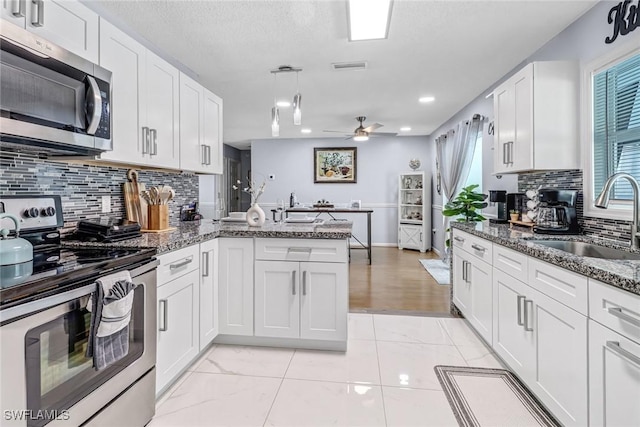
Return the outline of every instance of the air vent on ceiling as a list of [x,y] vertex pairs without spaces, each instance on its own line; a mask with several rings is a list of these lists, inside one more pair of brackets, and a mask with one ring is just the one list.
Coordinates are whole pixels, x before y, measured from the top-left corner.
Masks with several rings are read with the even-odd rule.
[[359,61],[357,62],[349,62],[333,63],[331,64],[333,69],[337,71],[346,70],[363,70],[367,68],[367,62],[365,61]]

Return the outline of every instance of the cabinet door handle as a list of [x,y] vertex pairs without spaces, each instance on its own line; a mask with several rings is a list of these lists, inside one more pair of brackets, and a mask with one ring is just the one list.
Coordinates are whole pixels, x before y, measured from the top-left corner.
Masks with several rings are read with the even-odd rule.
[[640,357],[635,355],[627,350],[621,347],[619,342],[615,341],[607,341],[605,346],[615,353],[640,367]]
[[503,164],[507,165],[508,163],[507,156],[507,151],[508,143],[503,143]]
[[142,127],[142,154],[146,154],[148,153],[148,149],[149,143],[148,145],[149,133],[149,128],[147,127]]
[[180,262],[174,263],[169,265],[170,270],[173,270],[184,266],[187,265],[193,261],[193,257],[190,257]]
[[159,331],[167,331],[168,329],[168,300],[166,299],[162,299],[160,300],[159,301],[159,310],[162,314],[162,322],[159,322],[160,326],[159,327]]
[[468,262],[463,260],[462,263],[462,277],[463,281],[467,282],[466,275],[466,263]]
[[202,165],[206,165],[206,145],[202,144],[201,146],[202,154],[201,152],[202,157],[201,162]]
[[464,238],[456,237],[458,236],[454,237],[454,240],[460,242],[460,243],[464,243],[465,239]]
[[623,320],[636,326],[640,326],[640,319],[638,319],[630,315],[623,312],[622,313],[622,308],[618,307],[612,307],[608,309],[608,313]]
[[524,302],[524,327],[525,331],[529,331],[529,332],[534,330],[529,324],[529,312],[527,304],[531,302],[531,306],[533,309],[533,301],[531,300],[527,300],[525,297]]
[[483,252],[487,251],[485,250],[487,249],[483,247],[475,244],[472,244],[471,247],[476,250]]
[[296,275],[297,271],[293,270],[295,271],[292,271],[292,295],[296,296]]
[[420,236],[419,241],[422,242],[423,240],[423,232],[420,232]]
[[202,254],[203,259],[202,257],[203,270],[202,277],[208,277],[209,275],[209,252],[205,252],[203,253]]
[[207,145],[207,165],[211,165],[211,146],[209,145]]
[[150,136],[150,155],[157,155],[157,130],[155,129],[151,129],[149,130]]
[[[44,4],[43,0],[32,0],[32,15],[31,24],[36,27],[42,27],[44,24]],[[35,21],[34,19],[35,16]]]
[[16,17],[25,17],[25,0],[13,0],[12,3],[12,15]]
[[509,151],[508,149],[509,157],[509,164],[513,165],[514,164],[513,157],[513,153],[514,141],[511,141],[508,143],[509,147]]
[[518,295],[517,298],[517,324],[520,326],[524,326],[524,322],[522,319],[522,302],[526,297],[523,295]]
[[470,276],[472,275],[470,273],[473,271],[468,268],[471,267],[471,263],[469,262],[467,262],[466,267],[467,271],[466,275],[468,284],[469,282],[470,284],[472,280]]
[[307,291],[307,271],[303,271],[302,284],[302,292],[306,297]]

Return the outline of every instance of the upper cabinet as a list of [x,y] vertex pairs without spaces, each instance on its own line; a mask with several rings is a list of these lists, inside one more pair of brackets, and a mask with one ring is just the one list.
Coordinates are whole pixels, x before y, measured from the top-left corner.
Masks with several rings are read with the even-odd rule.
[[195,81],[184,74],[180,72],[180,169],[201,173],[218,174],[222,173],[222,100]]
[[535,170],[570,169],[579,169],[579,71],[577,62],[561,61],[530,63],[493,91],[495,124],[494,149],[494,174],[501,174]]
[[2,0],[1,17],[6,20],[22,27],[46,40],[56,44],[92,62],[98,62],[98,15],[77,1],[71,0]]
[[116,162],[146,166],[179,169],[179,135],[178,131],[179,119],[179,73],[177,69],[105,20],[100,19],[100,65],[112,71],[112,97],[113,151],[102,153],[101,159]]

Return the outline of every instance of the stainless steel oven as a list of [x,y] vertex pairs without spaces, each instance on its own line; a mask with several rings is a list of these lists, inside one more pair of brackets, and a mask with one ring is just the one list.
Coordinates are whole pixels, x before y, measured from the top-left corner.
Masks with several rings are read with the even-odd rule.
[[1,138],[4,144],[18,145],[22,147],[33,146],[50,150],[58,150],[60,154],[93,154],[112,149],[110,101],[111,72],[17,26],[3,21],[0,31],[1,64],[0,75],[2,95],[0,99],[1,114],[0,119]]
[[102,370],[93,369],[92,358],[85,357],[91,313],[86,310],[88,297],[96,290],[95,277],[80,283],[73,289],[11,307],[2,311],[1,336],[1,388],[2,426],[77,426],[81,425],[142,426],[149,422],[155,412],[156,306],[156,271],[157,261],[153,259],[129,267],[133,281],[136,285],[129,334],[129,352],[126,357]]

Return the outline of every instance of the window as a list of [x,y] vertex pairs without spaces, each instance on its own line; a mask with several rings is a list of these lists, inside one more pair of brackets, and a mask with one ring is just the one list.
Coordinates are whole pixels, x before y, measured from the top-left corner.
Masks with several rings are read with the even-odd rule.
[[640,181],[640,47],[633,43],[626,43],[589,63],[584,65],[582,83],[583,160],[584,182],[584,211],[587,216],[624,220],[631,220],[633,194],[630,184],[625,180],[618,180],[614,186],[611,196],[611,202],[608,209],[599,209],[594,206],[594,201],[600,193],[607,179],[612,175],[619,172],[627,172]]
[[[627,172],[640,181],[640,53],[595,74],[593,78],[593,155],[594,189],[596,194],[602,189],[607,178],[617,172]],[[614,186],[611,199],[620,201],[631,200],[633,196],[630,184],[625,180],[618,180]]]

